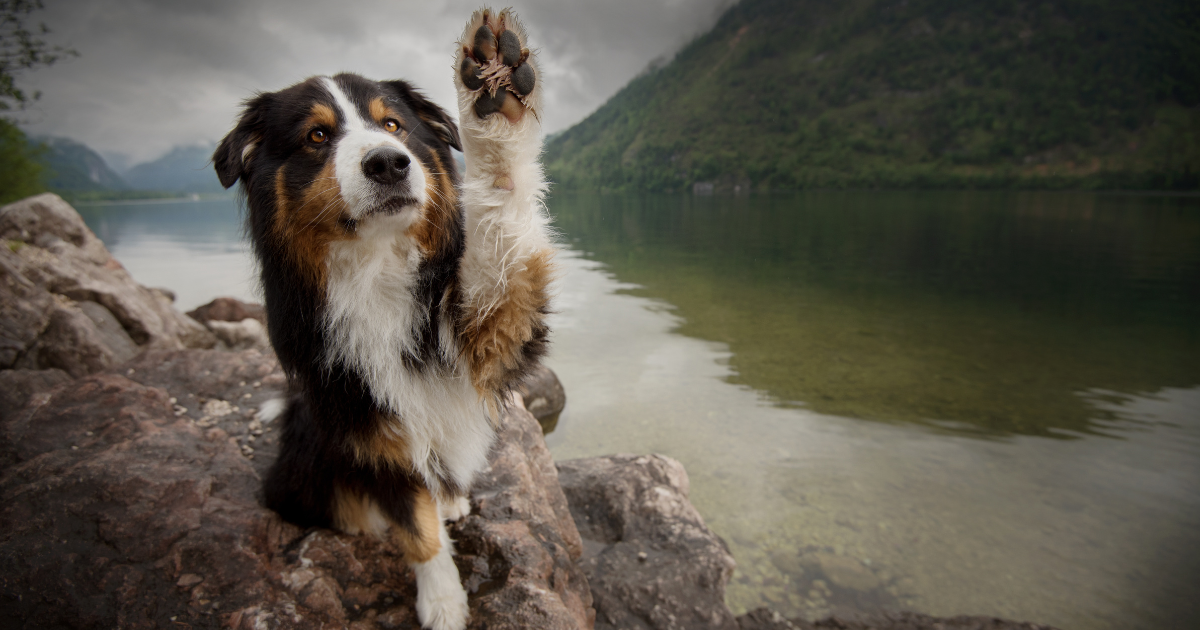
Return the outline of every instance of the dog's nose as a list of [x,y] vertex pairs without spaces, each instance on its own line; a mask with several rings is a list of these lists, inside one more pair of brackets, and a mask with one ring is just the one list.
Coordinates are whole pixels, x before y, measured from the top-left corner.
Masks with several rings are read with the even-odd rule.
[[406,177],[408,168],[411,160],[407,154],[393,147],[378,147],[369,151],[362,161],[362,168],[366,177],[380,184],[387,185],[393,185],[398,183]]

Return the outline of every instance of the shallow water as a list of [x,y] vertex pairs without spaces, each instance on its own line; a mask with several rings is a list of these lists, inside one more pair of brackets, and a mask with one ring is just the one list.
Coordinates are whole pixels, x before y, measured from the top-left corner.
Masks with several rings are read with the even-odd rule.
[[[1194,588],[1200,577],[1200,199],[1060,194],[829,193],[783,197],[719,198],[559,195],[549,202],[565,241],[550,363],[565,384],[569,403],[548,443],[558,459],[619,452],[662,452],[682,460],[691,475],[693,501],[740,562],[727,599],[736,612],[767,604],[788,616],[901,608],[941,615],[988,614],[1053,624],[1063,628],[1194,628],[1200,619]],[[252,268],[240,235],[237,208],[227,203],[84,207],[83,216],[140,282],[175,289],[185,310],[223,293],[253,299]]]

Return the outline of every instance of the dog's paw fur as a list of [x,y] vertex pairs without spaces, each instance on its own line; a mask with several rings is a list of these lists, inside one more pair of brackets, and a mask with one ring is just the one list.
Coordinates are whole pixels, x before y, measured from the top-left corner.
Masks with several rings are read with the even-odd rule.
[[497,13],[489,9],[481,9],[472,16],[459,42],[460,50],[456,60],[456,82],[461,94],[471,103],[470,110],[480,120],[499,114],[515,125],[530,111],[537,115],[540,76],[534,54],[529,50],[524,29],[514,13],[507,9]]
[[458,521],[470,514],[471,508],[469,500],[465,497],[458,497],[445,503],[439,503],[440,516],[443,521],[452,522]]
[[463,630],[469,618],[469,609],[467,595],[460,581],[458,570],[452,558],[452,545],[444,526],[441,526],[439,535],[442,546],[439,552],[427,562],[411,564],[417,579],[417,599],[415,608],[422,627],[434,630]]

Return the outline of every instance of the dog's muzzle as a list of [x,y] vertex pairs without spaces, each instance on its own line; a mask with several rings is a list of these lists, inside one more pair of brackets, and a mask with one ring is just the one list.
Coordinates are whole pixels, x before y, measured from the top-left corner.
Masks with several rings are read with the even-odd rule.
[[392,186],[400,183],[406,180],[411,160],[407,154],[393,147],[376,147],[368,152],[362,161],[362,171],[367,178],[381,185]]

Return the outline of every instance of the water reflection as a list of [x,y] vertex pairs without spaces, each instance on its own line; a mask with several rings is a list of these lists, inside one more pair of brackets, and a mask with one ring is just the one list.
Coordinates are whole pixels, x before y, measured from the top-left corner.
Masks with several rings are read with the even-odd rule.
[[241,215],[236,200],[230,198],[202,201],[174,201],[130,202],[81,205],[77,208],[87,224],[138,282],[150,286],[171,288],[176,294],[176,306],[185,311],[205,303],[218,296],[230,296],[249,301],[256,301],[257,274],[248,244],[242,238]]
[[1073,629],[1196,627],[1200,614],[1192,589],[1200,575],[1200,388],[1162,389],[1144,396],[1092,390],[1078,394],[1080,408],[1093,409],[1091,425],[1123,439],[1083,435],[1073,441],[1018,435],[984,440],[913,424],[885,424],[779,406],[751,388],[733,383],[731,346],[670,333],[681,325],[680,310],[662,301],[637,295],[598,264],[566,251],[549,363],[564,381],[569,402],[548,442],[557,459],[621,452],[660,452],[681,459],[690,473],[693,500],[712,528],[727,540],[739,564],[726,600],[737,613],[766,604],[786,615],[814,619],[828,614],[901,608],[939,615],[978,614],[1036,621]]
[[953,431],[1060,436],[1095,432],[1097,413],[1075,394],[1093,387],[1133,393],[1200,383],[1200,223],[1200,199],[1058,193],[813,193],[795,196],[738,198],[628,195],[557,195],[550,204],[558,225],[576,248],[607,264],[619,279],[640,285],[633,293],[659,298],[679,309],[681,333],[730,345],[732,380],[769,393],[780,403],[838,415],[879,420],[921,422]]

